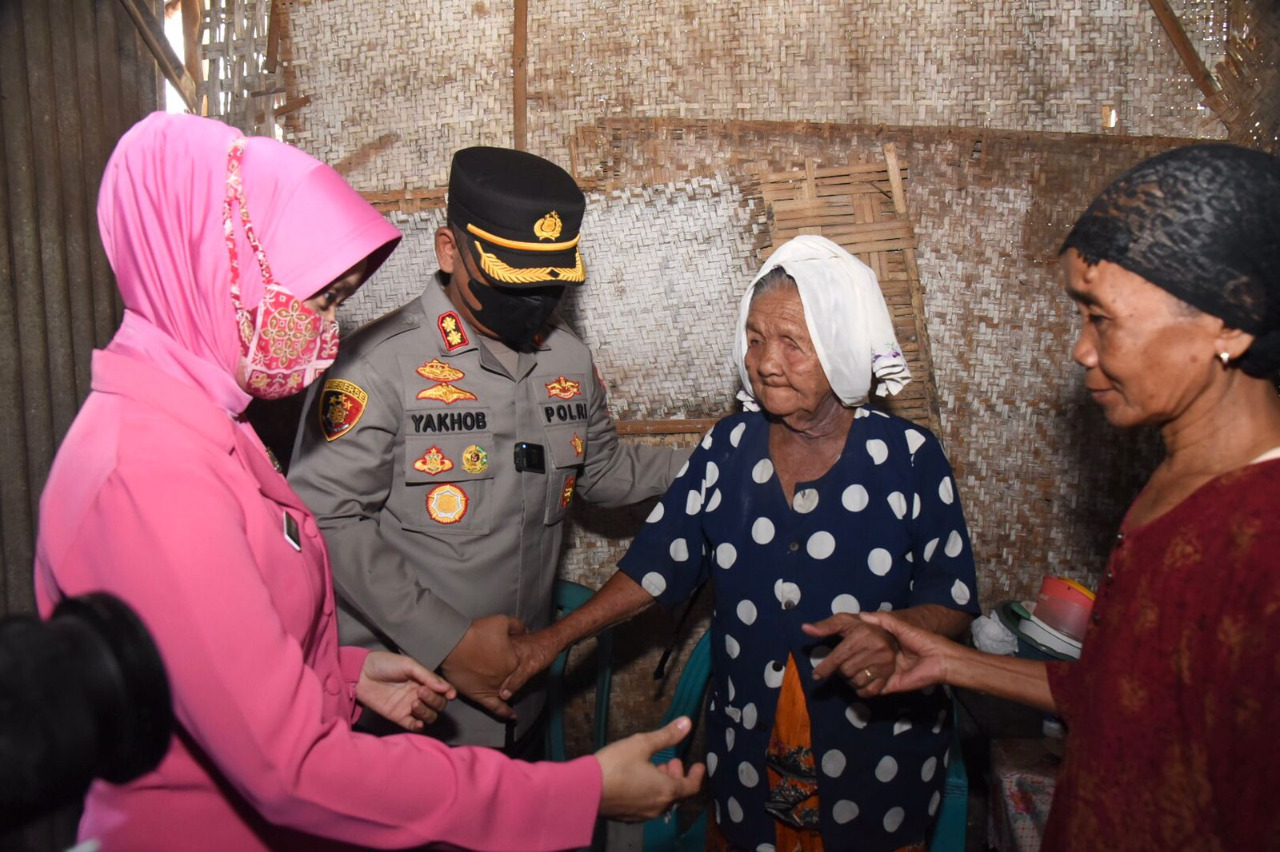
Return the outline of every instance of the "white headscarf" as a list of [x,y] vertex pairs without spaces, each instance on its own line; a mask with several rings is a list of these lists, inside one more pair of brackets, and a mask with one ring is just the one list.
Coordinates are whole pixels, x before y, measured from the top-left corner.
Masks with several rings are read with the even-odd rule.
[[910,381],[910,373],[897,341],[887,307],[873,270],[828,238],[803,234],[783,244],[760,268],[741,299],[733,352],[744,390],[737,395],[748,410],[759,410],[745,365],[747,319],[753,294],[760,280],[775,267],[782,267],[797,284],[807,328],[823,371],[837,397],[848,407],[866,403],[873,373],[880,381],[877,395],[896,394]]

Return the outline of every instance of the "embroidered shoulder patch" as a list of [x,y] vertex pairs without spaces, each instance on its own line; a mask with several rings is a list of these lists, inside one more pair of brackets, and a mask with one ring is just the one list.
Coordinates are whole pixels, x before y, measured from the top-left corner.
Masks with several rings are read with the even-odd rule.
[[576,455],[580,457],[584,454],[585,443],[576,432],[574,434],[571,443]]
[[326,440],[331,442],[346,434],[357,424],[368,402],[368,394],[355,383],[340,379],[328,379],[323,385],[319,411],[320,424]]
[[442,524],[451,524],[459,522],[465,515],[468,508],[469,498],[461,488],[452,484],[445,484],[434,487],[426,496],[426,509],[432,520]]
[[425,452],[423,456],[415,461],[413,466],[417,470],[433,475],[453,469],[454,463],[444,455],[443,451],[437,446],[433,445]]
[[468,345],[469,341],[460,319],[456,312],[450,311],[438,315],[437,324],[447,351],[451,351]]
[[557,379],[545,385],[548,392],[548,397],[558,398],[567,400],[577,396],[581,395],[580,383],[568,379],[564,376],[559,376]]
[[562,491],[560,504],[562,508],[568,507],[572,499],[576,481],[576,477],[570,476],[566,481]]

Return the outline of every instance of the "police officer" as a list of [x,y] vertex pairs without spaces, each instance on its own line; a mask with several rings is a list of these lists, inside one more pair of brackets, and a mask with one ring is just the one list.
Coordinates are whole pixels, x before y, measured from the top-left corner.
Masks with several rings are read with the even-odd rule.
[[574,493],[603,506],[618,506],[662,493],[688,456],[685,451],[620,444],[587,345],[554,313],[567,287],[586,281],[578,235],[586,200],[568,172],[539,157],[514,150],[475,146],[454,154],[449,183],[446,225],[434,234],[439,270],[420,297],[360,329],[347,340],[303,417],[288,479],[315,513],[329,545],[344,643],[401,651],[440,671],[464,696],[451,704],[430,732],[451,743],[499,746],[524,756],[538,735],[531,727],[542,709],[543,693],[521,694],[513,708],[498,697],[498,686],[517,661],[510,636],[547,625],[566,514]]

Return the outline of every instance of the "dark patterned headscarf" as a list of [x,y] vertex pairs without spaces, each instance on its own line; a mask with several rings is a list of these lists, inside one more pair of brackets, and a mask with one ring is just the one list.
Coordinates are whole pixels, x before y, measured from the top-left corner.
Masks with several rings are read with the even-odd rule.
[[1230,144],[1212,143],[1176,149],[1145,160],[1107,186],[1088,207],[1064,242],[1062,252],[1074,247],[1089,266],[1107,260],[1137,274],[1189,304],[1255,337],[1255,341],[1237,364],[1250,375],[1267,378],[1280,370],[1280,158]]

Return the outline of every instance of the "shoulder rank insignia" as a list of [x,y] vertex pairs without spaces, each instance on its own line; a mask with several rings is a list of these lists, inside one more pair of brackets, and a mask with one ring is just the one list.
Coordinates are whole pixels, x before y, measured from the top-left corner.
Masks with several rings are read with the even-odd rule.
[[548,392],[548,396],[567,400],[577,396],[581,395],[580,383],[568,379],[564,376],[560,376],[555,380],[545,385]]
[[553,211],[547,214],[537,221],[534,226],[534,234],[540,240],[556,240],[562,232],[563,224],[557,212]]
[[574,433],[571,443],[576,455],[580,457],[583,455],[585,445],[583,441],[577,433]]
[[485,472],[488,468],[487,452],[478,445],[472,444],[465,448],[462,454],[462,465],[465,472],[472,474],[479,474]]
[[576,477],[570,476],[565,483],[561,496],[560,504],[562,508],[567,508],[571,502],[575,486]]
[[432,520],[442,524],[452,524],[462,520],[468,509],[469,499],[464,491],[456,485],[450,484],[444,484],[434,487],[426,496],[426,509]]
[[477,400],[476,396],[469,391],[454,387],[452,383],[465,377],[465,373],[438,359],[432,359],[415,370],[422,377],[438,383],[418,392],[416,399],[431,399],[449,404],[461,400]]
[[451,351],[468,345],[469,341],[460,319],[456,312],[448,311],[438,316],[437,324],[447,351]]
[[340,379],[328,379],[323,385],[319,411],[320,424],[326,440],[330,442],[349,432],[359,420],[368,402],[368,395],[363,389],[351,382]]
[[425,452],[423,456],[415,461],[413,465],[415,469],[432,475],[436,475],[453,469],[454,463],[444,455],[443,451],[437,446],[433,445]]

